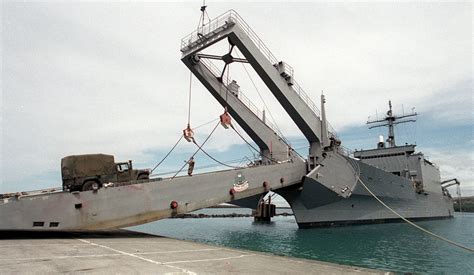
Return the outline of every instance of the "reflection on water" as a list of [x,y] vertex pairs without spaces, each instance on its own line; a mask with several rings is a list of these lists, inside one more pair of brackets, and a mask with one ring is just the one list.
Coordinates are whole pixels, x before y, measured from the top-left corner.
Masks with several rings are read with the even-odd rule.
[[[266,224],[254,223],[252,218],[217,218],[195,219],[169,219],[130,228],[139,231],[176,238],[236,248],[267,252],[275,254],[291,256],[400,272],[474,274],[474,255],[435,239],[403,223],[364,225],[334,228],[310,229],[298,229],[293,216],[286,217],[280,216],[274,218],[273,222]],[[419,222],[418,224],[435,233],[474,248],[474,214],[465,213],[463,217],[457,216],[452,219],[433,221]],[[198,212],[209,214],[239,213],[244,214],[251,211],[247,209],[208,209]],[[282,212],[291,212],[286,209]]]

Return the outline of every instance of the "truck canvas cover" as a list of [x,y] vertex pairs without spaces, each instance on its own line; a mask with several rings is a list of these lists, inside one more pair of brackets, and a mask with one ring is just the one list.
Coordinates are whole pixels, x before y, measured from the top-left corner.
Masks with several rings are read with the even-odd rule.
[[115,170],[115,164],[113,155],[99,154],[89,154],[87,155],[75,155],[62,158],[61,163],[61,170],[63,179],[71,179],[79,177],[85,177],[93,175],[97,175],[114,174]]

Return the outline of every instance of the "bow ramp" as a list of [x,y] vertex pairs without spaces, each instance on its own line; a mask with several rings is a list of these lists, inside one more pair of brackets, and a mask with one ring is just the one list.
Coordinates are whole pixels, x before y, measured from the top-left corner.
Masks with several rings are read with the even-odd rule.
[[141,224],[181,214],[227,202],[238,200],[286,187],[301,183],[301,175],[304,175],[306,168],[303,162],[298,161],[269,165],[264,165],[242,169],[229,170],[195,175],[191,177],[185,176],[172,179],[152,180],[100,189],[95,191],[78,192],[26,193],[11,197],[4,197],[0,204],[0,230],[76,231],[118,228]]

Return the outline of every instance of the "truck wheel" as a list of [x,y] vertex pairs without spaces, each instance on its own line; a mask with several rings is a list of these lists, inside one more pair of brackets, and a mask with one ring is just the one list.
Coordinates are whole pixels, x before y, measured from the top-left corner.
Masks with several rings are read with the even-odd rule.
[[139,175],[137,180],[144,180],[149,179],[149,175],[145,174],[141,174]]
[[96,190],[99,189],[99,184],[97,182],[93,181],[87,181],[83,184],[82,189],[82,191]]

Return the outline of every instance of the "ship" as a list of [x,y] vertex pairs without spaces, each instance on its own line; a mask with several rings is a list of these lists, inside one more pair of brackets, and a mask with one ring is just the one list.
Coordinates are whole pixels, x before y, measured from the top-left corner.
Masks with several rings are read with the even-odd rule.
[[454,213],[452,197],[447,189],[449,186],[461,184],[457,179],[441,180],[439,168],[436,164],[430,161],[420,152],[416,152],[414,143],[397,146],[395,142],[395,125],[410,122],[415,122],[417,113],[413,112],[408,114],[394,115],[391,101],[389,101],[389,108],[384,118],[368,121],[369,128],[388,127],[388,137],[386,141],[381,135],[375,149],[361,150],[352,152],[352,157],[356,159],[360,170],[360,179],[349,198],[342,200],[327,201],[328,190],[311,190],[308,195],[304,195],[305,191],[303,188],[300,196],[294,196],[293,191],[279,192],[291,204],[300,228],[315,227],[343,226],[345,225],[400,222],[401,218],[376,200],[373,195],[368,192],[367,187],[379,198],[393,210],[405,218],[412,220],[425,220],[451,218]]
[[[175,216],[224,203],[228,203],[255,209],[269,191],[280,195],[291,205],[297,224],[301,228],[401,221],[400,216],[412,220],[450,218],[454,213],[452,199],[445,187],[454,181],[441,181],[438,167],[415,150],[415,145],[396,146],[393,126],[415,115],[393,116],[391,105],[386,117],[377,124],[389,126],[388,140],[379,142],[377,149],[348,152],[336,132],[327,120],[325,108],[326,98],[322,95],[319,109],[296,80],[293,68],[273,54],[259,37],[237,12],[230,10],[213,19],[204,20],[206,6],[202,6],[201,20],[197,28],[181,40],[181,61],[223,107],[223,113],[212,131],[203,142],[198,141],[189,122],[177,144],[182,140],[195,144],[197,149],[183,167],[172,176],[135,180],[120,183],[112,182],[82,191],[59,188],[0,195],[0,230],[69,231],[85,231],[127,227]],[[240,88],[238,80],[229,75],[229,67],[239,63],[252,67],[307,140],[309,147],[307,156],[300,155],[277,127],[266,118],[265,113],[259,110]],[[200,151],[216,161],[204,148],[206,142],[220,124],[230,134],[235,133],[258,154],[258,159],[244,166],[237,167],[228,165],[226,170],[193,174],[194,156]],[[207,51],[215,43],[228,43],[227,51],[220,54]],[[250,138],[252,143],[236,129],[237,123]],[[179,174],[189,164],[188,175]]]

